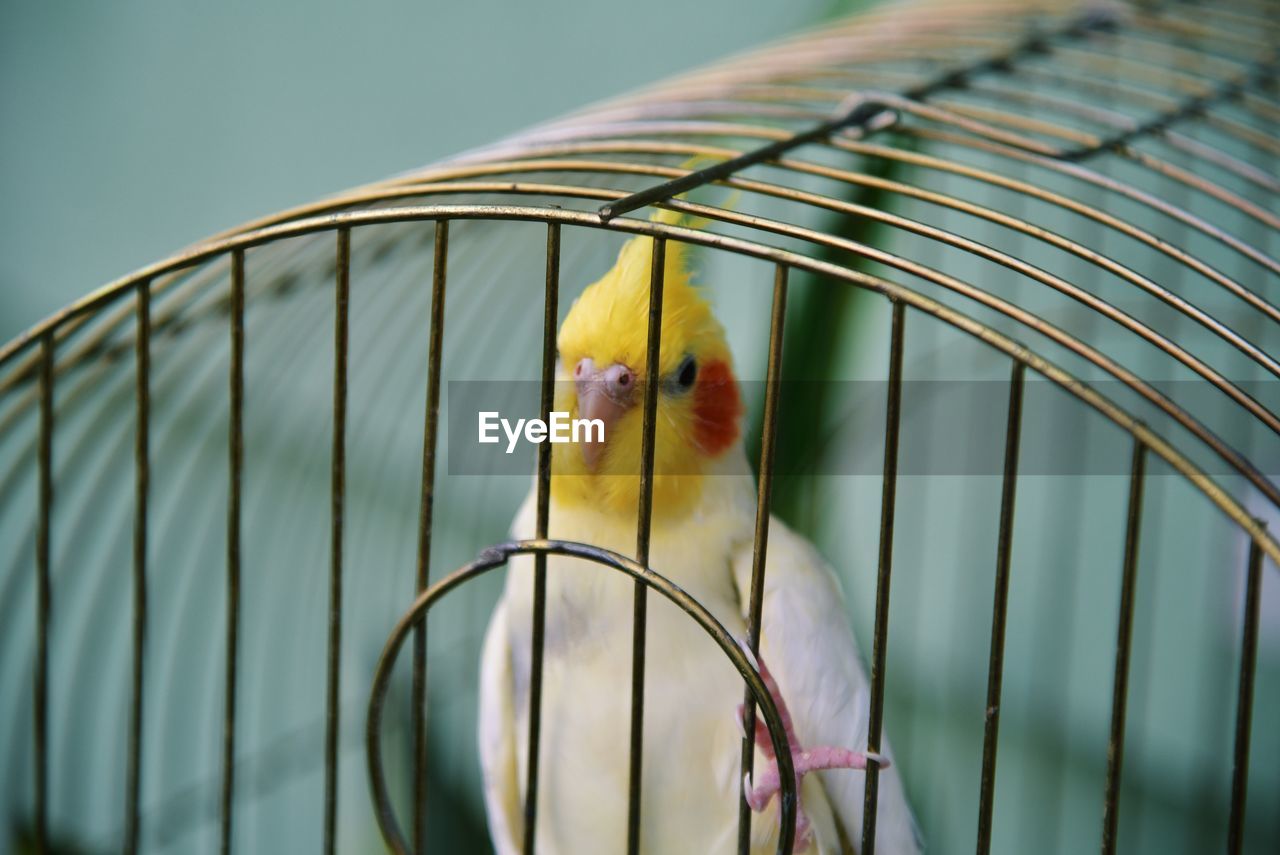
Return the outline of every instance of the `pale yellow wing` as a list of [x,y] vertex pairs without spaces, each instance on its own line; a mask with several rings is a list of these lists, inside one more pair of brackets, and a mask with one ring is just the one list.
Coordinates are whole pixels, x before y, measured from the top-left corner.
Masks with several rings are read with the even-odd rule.
[[484,797],[491,838],[497,855],[517,855],[522,834],[522,817],[516,745],[516,729],[513,696],[513,676],[505,601],[499,601],[492,615],[485,638],[481,659],[478,738],[483,780]]
[[[860,751],[866,749],[869,685],[863,663],[848,621],[841,590],[834,573],[812,545],[775,518],[770,525],[762,616],[762,655],[776,680],[792,715],[798,739],[806,746],[840,746]],[[880,774],[876,852],[888,855],[914,855],[922,850],[896,765]],[[862,826],[865,773],[858,771],[839,769],[816,773],[827,796],[833,818],[850,841],[859,841]],[[743,613],[750,585],[752,552],[749,544],[734,559],[735,584],[743,594]],[[821,851],[841,851],[838,840],[821,840]],[[889,754],[887,739],[882,744],[882,752]]]

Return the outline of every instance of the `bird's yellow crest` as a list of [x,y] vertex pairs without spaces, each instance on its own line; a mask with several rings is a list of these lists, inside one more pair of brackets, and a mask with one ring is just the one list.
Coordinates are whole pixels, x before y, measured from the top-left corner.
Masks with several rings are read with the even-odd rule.
[[[665,247],[658,403],[655,452],[654,515],[659,517],[684,511],[697,499],[707,467],[736,443],[742,409],[725,334],[703,295],[692,285],[687,244],[668,239]],[[637,236],[624,244],[612,269],[582,292],[564,320],[558,338],[563,381],[580,375],[583,364],[597,371],[609,366],[634,378],[634,391],[606,429],[605,448],[597,463],[588,466],[579,447],[559,446],[555,451],[553,493],[560,502],[592,505],[617,514],[634,514],[637,506],[643,414],[651,277],[654,242],[649,236]],[[579,415],[578,387],[562,382],[556,406]],[[679,224],[681,214],[663,210],[652,216],[656,223]]]

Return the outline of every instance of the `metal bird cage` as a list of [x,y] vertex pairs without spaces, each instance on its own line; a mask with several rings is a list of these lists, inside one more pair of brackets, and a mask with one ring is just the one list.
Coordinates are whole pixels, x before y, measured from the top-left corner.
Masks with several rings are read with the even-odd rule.
[[[747,380],[761,380],[748,433],[759,468],[759,514],[783,503],[841,572],[871,676],[868,747],[890,732],[930,850],[1063,851],[1275,851],[1280,844],[1276,728],[1280,667],[1257,652],[1280,546],[1264,523],[1280,514],[1280,300],[1277,55],[1280,9],[1265,0],[1086,6],[977,0],[888,5],[559,120],[458,159],[244,225],[100,288],[0,349],[0,673],[2,802],[39,851],[329,851],[386,846],[397,852],[425,851],[466,814],[450,781],[474,782],[473,758],[435,732],[470,732],[473,655],[499,569],[515,553],[574,555],[636,581],[633,710],[643,705],[646,597],[669,597],[716,638],[780,739],[778,717],[750,660],[700,605],[647,566],[650,488],[642,487],[636,555],[546,539],[488,546],[460,534],[467,508],[511,510],[528,481],[505,473],[456,478],[441,434],[452,415],[452,383],[518,378],[539,389],[545,418],[565,295],[601,273],[625,236],[695,245]],[[546,534],[550,452],[536,459],[540,534]],[[693,214],[706,226],[672,226],[648,220],[646,205]],[[634,851],[641,815],[635,770],[630,835],[608,851]],[[757,643],[763,560],[753,573],[751,642]],[[875,809],[868,810],[858,852],[874,851]],[[500,330],[486,320],[492,305],[518,307]],[[782,824],[795,824],[795,785],[785,785]],[[642,484],[651,482],[653,422],[648,418]],[[878,777],[873,763],[864,782],[873,807]],[[659,263],[650,318],[663,299]]]

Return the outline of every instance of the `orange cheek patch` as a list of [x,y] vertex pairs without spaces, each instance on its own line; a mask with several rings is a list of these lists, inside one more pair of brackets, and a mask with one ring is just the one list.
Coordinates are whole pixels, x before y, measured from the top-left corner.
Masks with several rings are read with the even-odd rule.
[[736,381],[726,362],[715,361],[704,365],[699,372],[694,392],[695,439],[704,452],[712,456],[717,456],[729,448],[739,437],[739,422],[743,409]]

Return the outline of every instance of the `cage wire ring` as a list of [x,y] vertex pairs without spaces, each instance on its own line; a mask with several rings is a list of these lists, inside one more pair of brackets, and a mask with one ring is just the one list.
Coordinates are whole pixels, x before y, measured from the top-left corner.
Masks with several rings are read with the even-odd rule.
[[582,543],[550,539],[533,539],[503,543],[484,549],[476,560],[454,571],[422,592],[395,626],[379,658],[372,683],[366,725],[366,750],[374,810],[385,843],[397,855],[409,855],[413,851],[404,837],[389,797],[382,758],[381,725],[392,670],[405,641],[416,627],[423,626],[429,610],[454,589],[471,580],[508,563],[512,556],[523,554],[562,555],[586,560],[623,573],[664,596],[703,628],[740,673],[760,710],[775,752],[780,781],[780,830],[776,855],[792,855],[798,807],[798,792],[790,749],[781,716],[758,670],[731,633],[696,599],[667,578],[619,553]]

